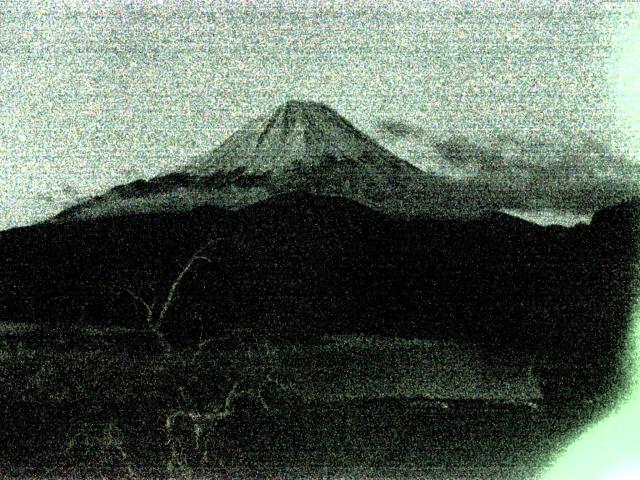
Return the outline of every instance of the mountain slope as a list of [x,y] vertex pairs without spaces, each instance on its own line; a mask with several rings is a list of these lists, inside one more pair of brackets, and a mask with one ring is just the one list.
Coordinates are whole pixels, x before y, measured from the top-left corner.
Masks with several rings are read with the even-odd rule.
[[407,216],[471,218],[485,214],[492,205],[482,205],[471,187],[463,188],[449,179],[424,172],[396,156],[359,131],[355,127],[329,107],[313,102],[289,101],[277,109],[271,116],[253,121],[230,137],[212,152],[196,159],[193,164],[171,174],[114,188],[105,194],[62,212],[57,219],[87,218],[132,213],[168,211],[184,211],[199,205],[212,205],[235,210],[281,193],[296,191],[348,198],[389,214]]

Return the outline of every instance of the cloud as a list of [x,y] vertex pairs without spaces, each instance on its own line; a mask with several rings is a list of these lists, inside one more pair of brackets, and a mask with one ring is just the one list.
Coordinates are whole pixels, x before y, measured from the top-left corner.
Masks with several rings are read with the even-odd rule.
[[66,202],[77,199],[80,195],[78,189],[67,183],[64,184],[55,189],[45,192],[35,193],[34,196],[35,200],[47,204],[57,205],[61,202]]
[[386,119],[380,121],[376,124],[375,131],[386,136],[396,139],[421,139],[425,137],[426,131],[420,127],[408,123],[400,120]]
[[393,150],[422,169],[456,182],[462,188],[476,192],[480,201],[493,207],[513,209],[570,211],[580,214],[587,214],[601,208],[640,194],[640,165],[634,165],[624,155],[616,154],[604,139],[583,133],[569,134],[534,134],[530,132],[502,132],[492,135],[482,132],[471,135],[454,134],[442,136],[397,118],[387,118],[377,123],[375,129],[382,137],[393,141]]
[[[505,208],[570,210],[575,212],[586,213],[621,201],[633,195],[640,195],[640,167],[634,165],[623,156],[614,154],[604,143],[591,137],[578,136],[572,138],[539,139],[502,135],[488,141],[478,141],[462,136],[454,136],[431,143],[440,156],[442,164],[440,170],[450,170],[453,176],[485,192],[486,202],[499,205]],[[467,177],[457,174],[461,169],[468,173]]]
[[504,167],[505,157],[500,149],[485,146],[472,142],[464,137],[455,137],[442,141],[434,141],[433,145],[437,152],[450,164],[455,166],[490,171],[499,170]]

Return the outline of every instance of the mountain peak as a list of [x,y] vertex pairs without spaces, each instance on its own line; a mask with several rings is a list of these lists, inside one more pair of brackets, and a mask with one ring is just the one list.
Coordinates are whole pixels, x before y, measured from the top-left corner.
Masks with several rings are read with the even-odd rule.
[[[337,112],[326,105],[318,102],[295,100],[289,100],[278,107],[270,117],[264,122],[259,125],[260,133],[256,147],[263,143],[265,139],[269,136],[270,132],[276,132],[280,140],[285,142],[289,140],[289,135],[296,131],[316,131],[331,124],[341,124],[342,120],[340,116]],[[308,136],[305,138],[298,138],[293,141],[303,142],[308,140]]]
[[282,104],[276,109],[275,114],[282,114],[287,115],[294,114],[297,112],[311,113],[318,112],[329,113],[333,115],[338,115],[332,108],[322,102],[303,100],[290,99]]
[[270,115],[255,119],[233,134],[214,150],[194,160],[192,164],[177,171],[142,183],[116,188],[77,207],[76,214],[100,215],[104,212],[176,210],[191,208],[197,205],[213,205],[225,208],[236,209],[282,193],[299,192],[345,198],[388,213],[415,216],[458,217],[474,217],[485,213],[486,207],[478,204],[474,192],[462,192],[458,184],[425,172],[398,157],[359,130],[336,111],[323,103],[292,99],[278,106]]
[[352,131],[360,132],[356,129],[334,109],[324,103],[320,102],[304,100],[289,100],[277,107],[270,119],[274,120],[278,119],[292,121],[300,121],[307,124],[311,128],[314,124],[316,128],[324,123],[339,125]]
[[207,176],[218,173],[243,171],[245,175],[276,175],[287,174],[294,170],[315,168],[326,162],[357,163],[374,159],[379,162],[395,165],[405,163],[362,133],[333,109],[323,103],[312,101],[290,100],[278,107],[270,116],[262,117],[250,122],[210,153],[197,159],[185,172],[192,175]]

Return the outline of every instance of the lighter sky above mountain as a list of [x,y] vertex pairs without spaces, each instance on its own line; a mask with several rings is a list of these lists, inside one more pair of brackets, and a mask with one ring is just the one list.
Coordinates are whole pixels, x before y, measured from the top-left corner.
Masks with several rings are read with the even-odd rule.
[[[637,178],[636,168],[640,142],[635,141],[633,101],[640,60],[627,52],[635,26],[631,7],[615,2],[525,3],[452,3],[394,2],[380,8],[379,2],[154,2],[132,1],[71,2],[0,2],[0,229],[44,219],[80,198],[96,194],[119,184],[169,171],[212,148],[254,116],[270,113],[287,98],[323,101],[395,153],[422,168],[464,180],[481,177],[491,195],[503,195],[506,209],[582,211],[592,207],[590,187],[601,203],[623,195]],[[613,193],[599,191],[614,183]]]

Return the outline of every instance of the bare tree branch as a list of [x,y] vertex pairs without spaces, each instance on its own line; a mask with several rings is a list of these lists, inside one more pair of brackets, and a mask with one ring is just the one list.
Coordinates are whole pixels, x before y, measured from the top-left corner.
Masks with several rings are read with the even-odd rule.
[[[129,287],[123,287],[122,290],[126,291],[129,295],[145,309],[146,314],[145,319],[148,327],[157,338],[165,353],[171,352],[171,346],[162,332],[162,327],[171,308],[178,296],[178,290],[186,275],[193,269],[197,262],[203,262],[212,263],[211,259],[202,253],[220,239],[216,238],[210,240],[195,252],[189,259],[170,286],[166,297],[158,309],[158,298],[155,294],[153,301],[150,303]],[[200,350],[204,344],[201,333],[200,346]]]
[[133,299],[141,304],[145,309],[147,313],[146,319],[150,326],[153,318],[153,310],[155,306],[155,298],[151,305],[140,296],[138,295],[132,290],[124,286],[123,290],[127,292]]
[[154,318],[155,307],[157,303],[156,297],[151,304],[150,304],[132,290],[124,286],[123,290],[127,292],[133,299],[141,304],[145,309],[147,314],[145,318],[149,330],[153,333],[164,352],[168,354],[171,350],[171,347],[160,329],[160,325]]
[[163,323],[170,308],[177,296],[177,291],[184,277],[193,267],[198,261],[205,261],[212,264],[212,259],[202,255],[202,252],[219,239],[213,239],[209,241],[192,255],[186,265],[180,272],[172,284],[166,298],[158,315],[157,322],[157,328],[160,328]]
[[161,326],[167,314],[177,295],[177,291],[184,277],[191,269],[196,262],[196,261],[204,259],[204,257],[198,256],[193,256],[176,278],[174,282],[172,283],[167,296],[163,304],[157,319],[158,328]]
[[137,478],[135,471],[127,453],[123,446],[123,443],[120,429],[112,423],[109,423],[105,431],[108,443],[117,451],[121,458],[122,462],[126,469],[128,474],[128,478],[133,479]]

